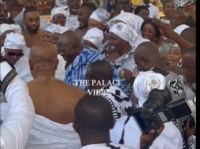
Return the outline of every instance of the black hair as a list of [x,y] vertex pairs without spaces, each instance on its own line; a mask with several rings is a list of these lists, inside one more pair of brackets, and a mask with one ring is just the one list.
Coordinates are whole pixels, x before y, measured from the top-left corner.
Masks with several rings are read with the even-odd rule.
[[[119,0],[115,0],[114,2],[114,6],[116,10],[117,6]],[[131,1],[132,0],[129,0],[131,4],[132,4]]]
[[6,5],[8,9],[11,9],[9,8],[17,3],[17,0],[6,0]]
[[106,99],[101,96],[91,96],[88,94],[85,95],[85,96],[80,99],[76,106],[74,115],[75,117],[75,125],[79,126],[79,129],[86,132],[86,131],[90,132],[109,132],[110,127],[113,122],[112,108],[110,104]]
[[87,3],[84,3],[80,6],[85,7],[86,7],[93,12],[94,11],[98,8],[97,7],[94,3],[89,2],[85,2]]
[[110,81],[113,79],[113,70],[111,64],[107,61],[100,60],[98,61],[97,61],[89,65],[90,71],[90,72],[93,76],[98,78],[99,79]]
[[144,21],[141,27],[141,32],[146,24],[151,24],[155,30],[155,34],[157,35],[155,35],[157,39],[160,39],[161,35],[161,33],[158,26],[154,23],[152,19],[148,19]]
[[37,12],[39,11],[35,8],[30,7],[28,8],[24,11],[23,16],[25,17],[26,14],[30,12]]
[[138,15],[140,12],[140,11],[144,9],[148,11],[148,14],[150,14],[150,12],[148,8],[149,7],[143,6],[137,6],[134,11],[134,14]]

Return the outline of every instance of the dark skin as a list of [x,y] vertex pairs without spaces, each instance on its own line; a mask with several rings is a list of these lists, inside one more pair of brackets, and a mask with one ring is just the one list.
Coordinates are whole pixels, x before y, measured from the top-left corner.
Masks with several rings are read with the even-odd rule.
[[62,14],[58,14],[54,16],[52,20],[53,25],[54,24],[57,24],[63,26],[65,26],[66,18],[67,17]]
[[116,15],[120,14],[121,10],[125,11],[126,12],[130,12],[131,10],[131,1],[129,0],[118,0],[117,5],[116,3],[116,8],[115,15],[113,16],[118,16]]
[[42,42],[41,38],[43,37],[44,31],[40,29],[39,30],[40,22],[40,16],[38,12],[36,11],[32,11],[34,12],[29,12],[25,15],[24,20],[24,24],[26,25],[26,29],[24,30],[23,35],[25,38],[26,43],[27,47],[31,48],[33,46],[38,44]]
[[19,49],[18,50],[16,49],[17,50],[9,49],[5,49],[5,56],[4,56],[8,61],[9,62],[14,66],[19,59],[24,56],[23,50]]
[[78,14],[79,28],[76,29],[77,35],[78,33],[81,38],[86,34],[88,28],[88,24],[89,18],[92,13],[93,12],[86,7],[80,7],[79,11],[78,9]]
[[176,11],[176,4],[172,1],[169,2],[164,4],[166,5],[163,6],[163,12],[165,15],[164,19],[169,20],[171,20],[175,11]]
[[71,15],[77,15],[78,13],[78,9],[79,9],[81,4],[80,0],[68,0],[69,11]]
[[66,32],[62,35],[60,37],[58,41],[58,48],[60,52],[61,56],[63,56],[63,57],[67,63],[68,67],[72,62],[73,64],[74,59],[80,54],[83,49],[83,46],[79,37],[75,32],[71,31],[68,31]]
[[12,20],[22,11],[23,7],[22,1],[21,0],[17,0],[16,3],[11,6],[10,5],[10,9],[9,7],[8,10],[10,14],[10,19]]
[[150,4],[150,0],[143,0],[143,3],[147,5]]
[[43,116],[53,121],[61,124],[65,124],[65,125],[73,122],[74,118],[74,109],[79,99],[85,95],[84,91],[78,88],[70,86],[62,82],[55,79],[55,72],[57,68],[58,62],[57,56],[57,52],[55,48],[52,44],[45,42],[35,46],[31,49],[29,63],[31,72],[34,78],[34,80],[28,83],[29,93],[32,99],[35,109],[36,114]]
[[181,10],[176,10],[173,14],[171,19],[170,22],[173,29],[174,29],[180,25],[185,24],[186,20],[186,16],[184,14]]

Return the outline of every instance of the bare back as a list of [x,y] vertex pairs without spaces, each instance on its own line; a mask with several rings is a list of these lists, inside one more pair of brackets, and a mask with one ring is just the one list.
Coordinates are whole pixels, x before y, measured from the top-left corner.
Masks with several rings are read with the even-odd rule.
[[43,77],[41,78],[35,79],[35,80],[29,83],[28,84],[29,91],[35,107],[36,114],[41,115],[55,122],[62,124],[68,124],[74,121],[74,110],[77,103],[86,93],[81,89],[71,86],[67,85],[64,83],[60,81],[53,78],[47,77]]

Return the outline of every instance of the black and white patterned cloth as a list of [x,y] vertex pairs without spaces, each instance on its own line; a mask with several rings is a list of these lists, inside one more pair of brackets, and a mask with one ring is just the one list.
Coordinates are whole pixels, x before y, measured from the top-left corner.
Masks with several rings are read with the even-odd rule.
[[111,142],[109,143],[96,144],[86,145],[88,146],[84,146],[80,149],[135,149],[133,148],[127,147],[123,145],[117,144]]
[[196,136],[190,136],[188,140],[188,148],[191,149],[196,149]]
[[116,121],[123,116],[125,116],[129,115],[129,114],[132,110],[133,106],[132,102],[126,94],[119,88],[115,86],[108,86],[101,89],[101,96],[108,100],[112,107],[113,115],[113,116]]

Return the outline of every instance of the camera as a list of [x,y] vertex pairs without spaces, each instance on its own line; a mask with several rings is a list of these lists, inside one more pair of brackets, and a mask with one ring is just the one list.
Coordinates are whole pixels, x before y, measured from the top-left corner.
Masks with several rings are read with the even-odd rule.
[[191,114],[192,112],[185,98],[172,102],[171,103],[172,99],[170,92],[166,87],[165,90],[161,90],[155,89],[151,91],[147,100],[144,104],[143,107],[140,108],[132,111],[131,116],[133,116],[137,122],[143,134],[148,134],[151,129],[153,129],[157,131],[163,123],[170,122],[170,121],[178,119]]

